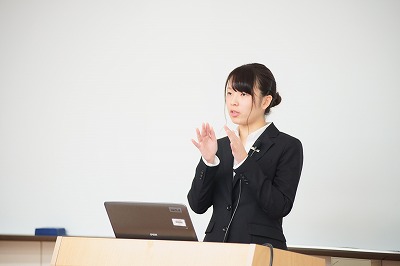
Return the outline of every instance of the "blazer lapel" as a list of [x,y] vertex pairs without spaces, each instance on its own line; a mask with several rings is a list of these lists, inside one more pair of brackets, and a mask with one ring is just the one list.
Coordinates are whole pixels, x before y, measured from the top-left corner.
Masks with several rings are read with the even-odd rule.
[[[254,160],[258,160],[263,157],[266,152],[274,145],[274,139],[279,133],[279,131],[272,122],[261,135],[258,139],[261,141],[261,145],[260,145],[253,154],[253,150],[249,150],[249,156],[253,158]],[[232,173],[232,177],[228,174],[226,180],[227,185],[229,193],[230,193],[240,177],[236,175],[233,178],[233,157],[231,149],[228,141],[224,148],[223,154],[224,158],[229,158],[225,162],[223,166],[226,173]]]
[[253,154],[253,150],[250,150],[249,154],[253,159],[258,160],[263,157],[264,154],[273,146],[274,142],[274,138],[279,134],[279,130],[277,129],[273,123],[272,122],[260,136],[259,139],[261,141],[261,145],[259,145],[254,153]]

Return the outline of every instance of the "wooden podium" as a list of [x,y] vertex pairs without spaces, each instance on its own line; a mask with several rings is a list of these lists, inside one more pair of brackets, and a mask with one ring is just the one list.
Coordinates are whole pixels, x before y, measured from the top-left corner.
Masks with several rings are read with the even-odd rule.
[[[52,258],[51,265],[61,266],[64,265],[94,265],[98,266],[105,265],[173,265],[175,266],[180,265],[188,266],[193,265],[205,266],[212,265],[259,265],[268,266],[270,261],[270,248],[264,246],[253,244],[240,244],[201,242],[181,241],[149,240],[120,239],[112,238],[64,237],[59,236],[57,239]],[[273,249],[273,266],[325,266],[325,260],[320,258],[310,256],[282,250]]]

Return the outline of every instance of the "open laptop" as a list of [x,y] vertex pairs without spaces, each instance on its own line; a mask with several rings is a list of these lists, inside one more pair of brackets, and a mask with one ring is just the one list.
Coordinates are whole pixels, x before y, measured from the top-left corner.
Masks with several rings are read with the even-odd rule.
[[104,204],[116,238],[148,239],[161,240],[177,240],[196,241],[198,240],[186,206],[184,204],[166,203],[134,202],[105,202]]

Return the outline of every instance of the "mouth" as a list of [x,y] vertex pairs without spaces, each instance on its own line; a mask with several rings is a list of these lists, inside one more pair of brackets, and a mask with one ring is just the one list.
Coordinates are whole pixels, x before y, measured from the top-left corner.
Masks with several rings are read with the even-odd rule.
[[241,114],[239,112],[232,110],[229,112],[231,117],[237,117]]

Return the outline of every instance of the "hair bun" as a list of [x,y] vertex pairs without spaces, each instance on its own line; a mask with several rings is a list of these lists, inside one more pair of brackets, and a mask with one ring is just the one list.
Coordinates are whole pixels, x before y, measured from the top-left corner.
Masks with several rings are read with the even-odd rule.
[[276,92],[276,94],[273,100],[272,107],[279,105],[282,99],[278,92]]

